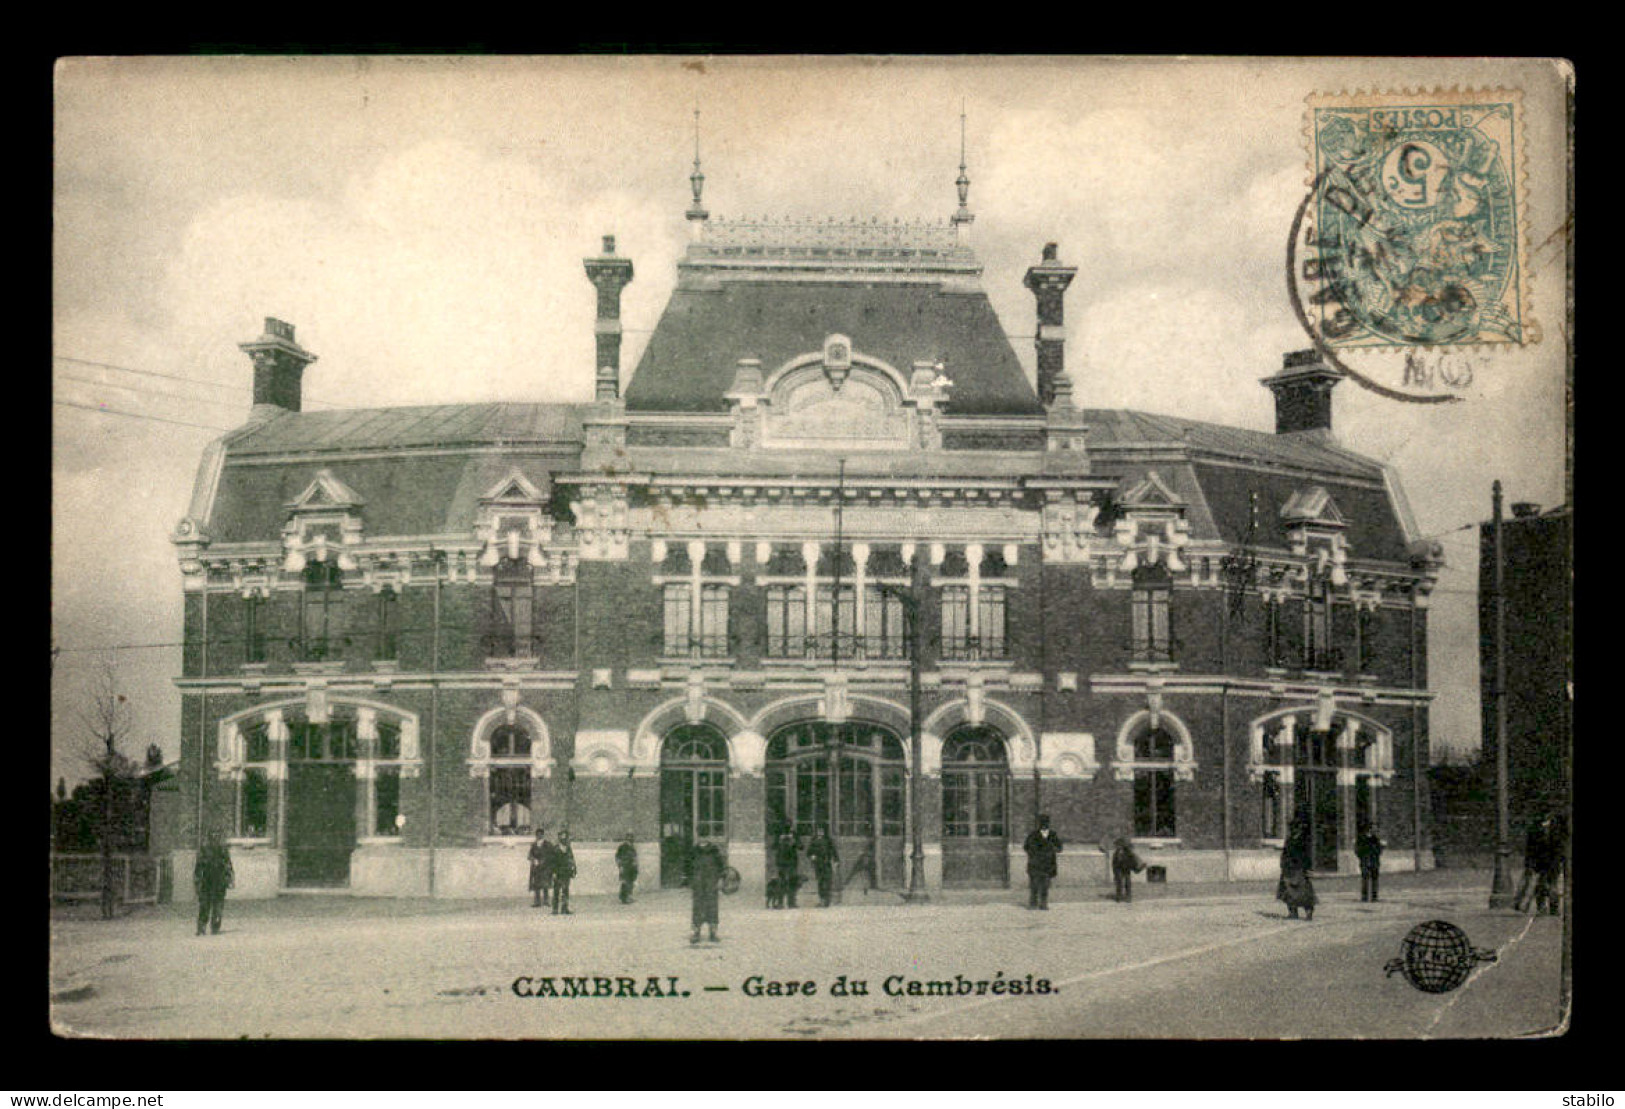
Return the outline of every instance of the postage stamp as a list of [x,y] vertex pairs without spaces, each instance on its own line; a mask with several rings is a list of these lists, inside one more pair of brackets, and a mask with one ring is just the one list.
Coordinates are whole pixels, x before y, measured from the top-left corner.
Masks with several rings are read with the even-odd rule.
[[1522,344],[1539,339],[1529,309],[1525,278],[1528,271],[1522,178],[1522,96],[1517,90],[1492,90],[1312,95],[1307,125],[1313,189],[1307,212],[1309,257],[1304,259],[1301,279],[1313,286],[1304,308],[1321,341],[1333,348],[1447,347],[1474,344]]

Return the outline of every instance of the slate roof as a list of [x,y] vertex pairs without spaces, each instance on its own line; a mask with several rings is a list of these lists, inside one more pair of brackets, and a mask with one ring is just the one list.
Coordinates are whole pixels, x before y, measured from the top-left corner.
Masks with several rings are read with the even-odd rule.
[[1009,415],[1042,413],[1042,408],[986,295],[979,291],[948,291],[939,283],[867,282],[732,280],[710,288],[675,289],[624,392],[628,412],[703,412],[728,410],[727,393],[740,358],[760,358],[765,375],[794,357],[820,350],[829,334],[850,336],[855,354],[877,357],[907,376],[915,361],[941,361],[954,384],[946,411],[953,414]]
[[213,540],[224,542],[264,541],[278,536],[288,516],[286,507],[327,467],[363,500],[362,518],[370,534],[425,535],[471,530],[480,498],[516,467],[548,497],[552,474],[579,469],[584,405],[491,403],[287,413],[227,435],[227,451],[206,526]]
[[[1096,473],[1109,473],[1131,482],[1153,469],[1187,499],[1193,536],[1239,543],[1246,537],[1252,515],[1251,494],[1257,493],[1255,545],[1284,549],[1289,544],[1280,509],[1293,496],[1317,484],[1326,488],[1346,522],[1345,533],[1354,559],[1406,560],[1406,529],[1380,463],[1338,447],[1319,434],[1307,433],[1284,435],[1128,410],[1091,409],[1084,412],[1089,431],[1087,440]],[[1188,457],[1178,462],[1128,461],[1137,453],[1129,448],[1160,445],[1179,445]]]
[[1358,478],[1381,480],[1383,475],[1381,464],[1336,446],[1312,433],[1286,435],[1130,410],[1106,409],[1085,409],[1083,414],[1088,430],[1087,442],[1090,451],[1133,444],[1178,444],[1199,453]]
[[541,443],[580,443],[582,436],[581,421],[587,406],[582,404],[494,403],[354,409],[281,414],[233,433],[229,438],[232,456],[327,450],[366,450],[440,446]]

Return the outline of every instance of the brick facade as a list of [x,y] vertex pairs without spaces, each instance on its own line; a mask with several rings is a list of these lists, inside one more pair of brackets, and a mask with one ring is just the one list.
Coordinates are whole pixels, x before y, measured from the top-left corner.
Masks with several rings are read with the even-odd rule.
[[[1425,864],[1426,606],[1437,553],[1414,545],[1383,469],[1336,448],[1324,427],[1268,435],[1139,414],[1074,408],[1063,366],[1054,250],[1028,283],[1047,297],[1044,404],[1034,397],[974,281],[981,269],[965,246],[847,245],[836,239],[787,289],[824,315],[810,324],[763,324],[780,270],[751,271],[753,245],[714,251],[701,234],[681,269],[674,306],[716,287],[728,295],[668,314],[628,389],[600,366],[593,406],[504,405],[330,413],[263,412],[212,450],[176,539],[187,592],[177,843],[193,844],[211,828],[231,836],[243,895],[311,884],[371,895],[521,896],[532,828],[570,829],[583,892],[613,889],[615,844],[631,833],[646,883],[680,883],[684,848],[698,837],[720,840],[749,887],[766,881],[774,833],[835,825],[847,891],[901,887],[917,830],[929,886],[1020,884],[1023,838],[1043,810],[1064,840],[1062,882],[1105,882],[1104,843],[1128,834],[1170,882],[1269,874],[1297,803],[1323,836],[1317,867],[1350,869],[1357,824],[1376,821],[1396,869]],[[728,389],[668,358],[707,327],[742,350]],[[947,347],[974,354],[945,374],[934,353]],[[835,635],[821,597],[845,599]],[[855,280],[864,268],[908,283]]]

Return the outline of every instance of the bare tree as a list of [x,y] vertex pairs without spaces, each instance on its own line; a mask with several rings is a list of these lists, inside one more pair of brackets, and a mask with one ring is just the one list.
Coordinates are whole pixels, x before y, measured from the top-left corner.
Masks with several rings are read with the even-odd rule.
[[102,863],[101,909],[103,919],[110,919],[115,915],[118,899],[117,875],[113,857],[119,822],[117,800],[121,784],[139,776],[138,765],[118,749],[132,729],[132,706],[119,688],[117,671],[110,658],[103,657],[92,680],[87,706],[79,713],[80,724],[91,741],[83,750],[84,757],[95,771],[101,786],[101,815],[99,840]]

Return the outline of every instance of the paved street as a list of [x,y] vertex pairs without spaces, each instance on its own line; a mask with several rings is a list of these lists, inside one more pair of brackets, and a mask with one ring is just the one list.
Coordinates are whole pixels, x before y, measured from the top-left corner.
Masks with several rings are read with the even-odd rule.
[[[1091,889],[1072,891],[1045,913],[1025,910],[1020,891],[955,896],[921,907],[857,893],[845,905],[777,912],[734,898],[723,899],[722,943],[689,945],[685,893],[650,891],[629,908],[606,898],[581,898],[574,916],[555,916],[522,903],[378,901],[323,897],[228,903],[225,930],[218,937],[196,938],[188,904],[137,910],[110,924],[79,908],[56,910],[52,928],[52,1012],[57,1029],[66,1035],[179,1038],[427,1037],[432,1038],[662,1037],[757,1038],[859,1037],[1477,1037],[1534,1034],[1557,1025],[1561,919],[1486,910],[1487,875],[1477,872],[1435,872],[1392,879],[1380,904],[1362,905],[1348,880],[1322,882],[1322,905],[1313,922],[1288,920],[1266,884],[1146,889],[1132,906],[1118,905]],[[1501,953],[1454,993],[1429,995],[1382,971],[1412,925],[1431,918],[1453,921],[1479,946]],[[766,982],[815,982],[812,995],[748,997],[744,987],[754,975]],[[951,995],[908,995],[910,981],[950,983]],[[1027,982],[1030,974],[1039,994],[995,992],[992,983]],[[865,996],[833,994],[840,976],[868,984]],[[586,991],[637,996],[516,996]]]

